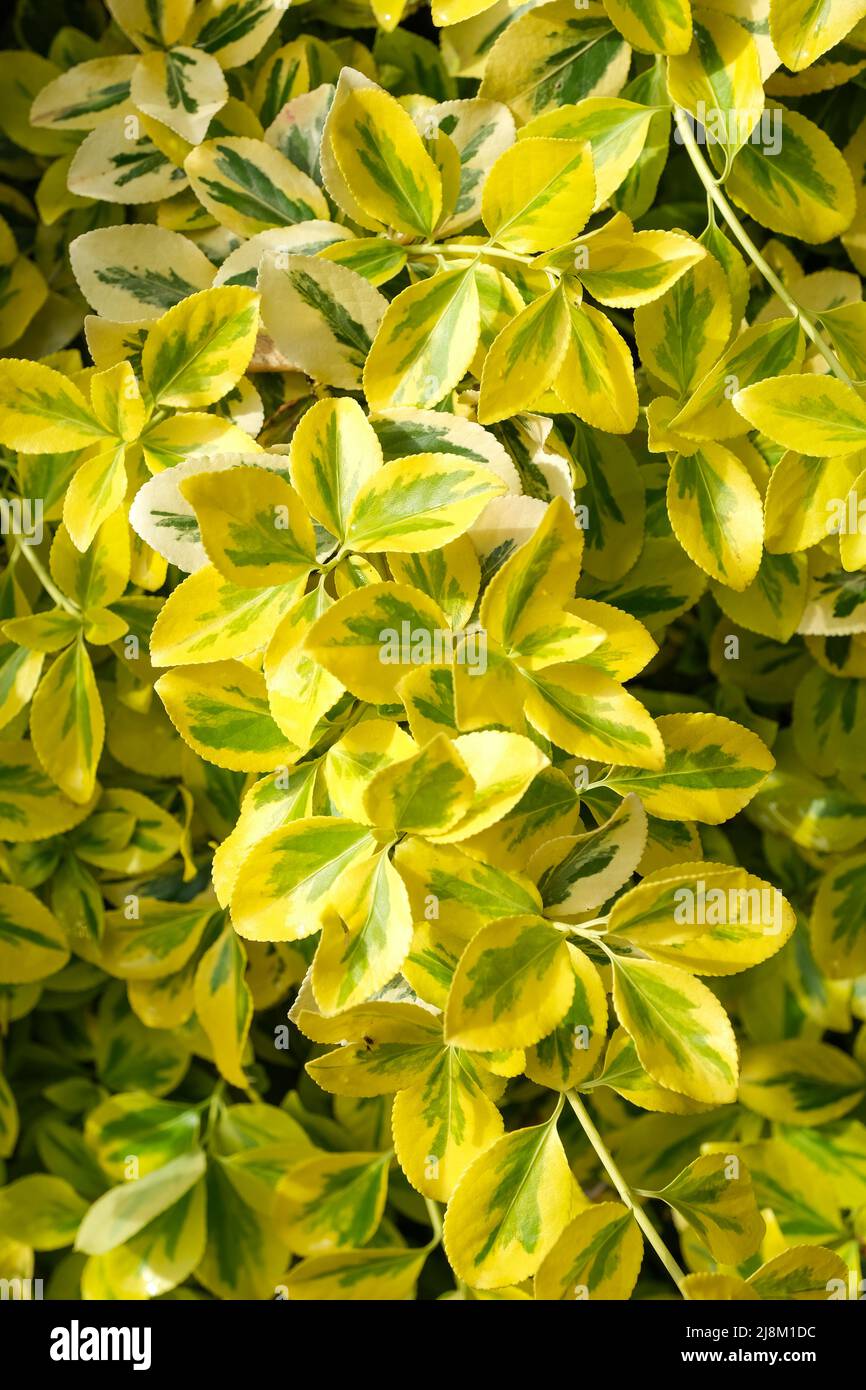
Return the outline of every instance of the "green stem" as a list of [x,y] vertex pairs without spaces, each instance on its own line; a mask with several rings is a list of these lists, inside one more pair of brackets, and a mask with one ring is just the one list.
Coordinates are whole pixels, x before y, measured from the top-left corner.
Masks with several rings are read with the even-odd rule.
[[635,1200],[628,1186],[581,1099],[575,1091],[567,1091],[566,1096],[570,1105],[616,1190],[626,1206],[632,1213],[641,1230],[678,1289],[684,1277],[683,1272],[665,1245],[648,1214]]
[[440,1210],[438,1204],[433,1200],[426,1196],[424,1199],[433,1232],[432,1244],[437,1244],[441,1241],[442,1233],[442,1220]]
[[472,245],[456,243],[423,243],[405,248],[411,253],[427,255],[433,254],[444,255],[451,253],[463,256],[485,257],[502,259],[528,265],[532,264],[533,256],[507,251],[488,244]]
[[733,210],[698,146],[687,113],[677,106],[675,110],[675,118],[682,142],[710,199],[751,261],[789,311],[799,322],[804,332],[824,358],[834,375],[848,386],[852,385],[851,379],[845,371],[829,344],[825,341],[811,317],[794,298],[757,248]]
[[39,580],[43,588],[57,606],[74,616],[80,616],[81,610],[74,602],[61,592],[50,577],[42,562],[36,554],[33,547],[23,543],[16,537],[15,544],[15,550],[17,554],[23,555]]

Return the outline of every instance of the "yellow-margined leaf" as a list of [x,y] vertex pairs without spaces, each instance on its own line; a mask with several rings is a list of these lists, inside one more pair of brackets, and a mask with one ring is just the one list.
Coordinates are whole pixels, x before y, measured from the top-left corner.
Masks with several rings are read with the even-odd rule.
[[328,206],[322,192],[310,177],[264,141],[242,137],[225,137],[202,142],[187,157],[184,166],[192,187],[203,206],[222,225],[244,237],[250,237],[266,229],[294,224],[309,219],[328,219]]
[[218,938],[202,957],[197,967],[194,985],[196,1016],[211,1044],[215,1063],[220,1074],[231,1085],[246,1089],[248,1083],[244,1073],[242,1059],[253,1015],[252,995],[244,978],[247,963],[245,951],[230,925],[226,925]]
[[43,769],[32,743],[8,739],[0,743],[0,833],[3,839],[11,843],[28,843],[63,833],[77,825],[88,817],[99,795],[98,787],[89,801],[80,804],[63,793]]
[[386,985],[398,972],[411,946],[412,920],[408,897],[402,881],[392,865],[386,848],[373,857],[346,867],[339,875],[327,896],[328,905],[323,914],[323,933],[313,966],[312,983],[322,1013],[330,1014],[367,1000]]
[[69,950],[65,934],[56,918],[33,894],[23,888],[3,883],[0,887],[0,980],[4,985],[28,983],[49,976],[62,969],[69,959]]
[[611,1201],[595,1204],[580,1212],[562,1233],[535,1275],[534,1290],[536,1300],[627,1300],[636,1283],[643,1257],[643,1243],[640,1231],[630,1211],[620,1203]]
[[692,18],[689,0],[606,0],[606,8],[612,20],[629,43],[640,50],[671,55],[683,54],[688,50],[692,33]]
[[647,833],[646,815],[639,798],[628,794],[605,823],[580,834],[552,839],[534,853],[526,869],[538,886],[546,917],[576,916],[604,903],[632,876],[643,854]]
[[759,1298],[776,1301],[801,1300],[820,1301],[839,1296],[840,1290],[846,1290],[850,1282],[850,1271],[845,1261],[838,1252],[810,1244],[789,1248],[762,1265],[748,1280],[748,1285]]
[[634,1041],[622,1027],[615,1029],[610,1039],[602,1071],[592,1081],[584,1083],[584,1090],[607,1086],[632,1104],[644,1110],[666,1114],[691,1115],[712,1108],[661,1086],[652,1078],[639,1061]]
[[359,698],[378,704],[394,703],[397,698],[396,683],[415,666],[450,660],[444,639],[450,632],[445,616],[434,602],[418,590],[406,585],[388,582],[368,586],[343,597],[315,622],[307,638],[307,648],[317,660]]
[[809,767],[824,775],[850,770],[856,772],[864,770],[863,731],[866,724],[866,682],[859,680],[844,680],[815,665],[798,684],[794,697],[792,730],[797,751]]
[[[187,186],[187,177],[154,142],[145,130],[129,139],[130,128],[124,115],[105,115],[98,126],[87,134],[74,155],[67,176],[68,191],[80,197],[118,204],[132,204],[158,202],[182,192]],[[139,118],[141,126],[147,118]]]
[[120,29],[136,44],[140,51],[145,51],[150,47],[167,47],[179,41],[189,21],[189,6],[181,0],[166,0],[151,9],[147,5],[145,0],[111,0],[109,10]]
[[253,940],[298,940],[318,931],[332,900],[334,887],[343,872],[355,861],[370,857],[374,849],[374,840],[367,827],[340,818],[315,816],[293,822],[261,839],[240,867],[231,897],[232,920],[239,934]]
[[[698,263],[690,267],[673,288],[651,304],[638,308],[635,317],[635,329],[642,363],[656,376],[680,395],[689,393],[714,365],[727,346],[732,328],[732,315],[727,281],[719,262],[711,255],[706,255]],[[586,279],[587,288],[593,292],[591,279]]]
[[863,17],[865,8],[861,0],[833,0],[818,11],[803,0],[771,0],[769,11],[770,36],[782,63],[793,72],[799,72],[809,67],[826,52],[840,42]]
[[345,266],[334,264],[313,255],[289,254],[278,258],[269,253],[264,256],[259,273],[263,325],[285,360],[320,382],[350,390],[360,389],[365,361],[388,305],[383,295],[361,276]]
[[324,779],[332,805],[342,816],[367,823],[366,791],[378,771],[413,755],[417,749],[411,738],[398,724],[386,719],[368,719],[344,733],[328,750],[324,763]]
[[633,429],[637,419],[638,405],[632,357],[626,343],[605,315],[591,307],[571,302],[567,305],[569,327],[566,339],[566,347],[554,384],[556,394],[566,408],[591,426],[614,433],[627,433]]
[[532,1080],[551,1089],[564,1090],[580,1084],[593,1072],[603,1050],[607,1033],[608,1014],[606,992],[599,972],[584,953],[569,943],[568,953],[574,978],[573,993],[568,1009],[554,1029],[527,1051],[525,1073]]
[[439,843],[452,843],[468,839],[496,823],[518,803],[538,773],[548,765],[548,758],[529,737],[493,729],[462,735],[454,740],[454,746],[474,781],[473,798],[465,814],[445,831],[427,832],[427,838]]
[[[256,56],[280,22],[280,15],[274,15],[269,6],[260,4],[245,5],[242,0],[204,0],[203,4],[195,7],[192,19],[185,23],[185,37],[194,46],[214,55],[225,70],[242,66]],[[120,3],[128,4],[131,0],[113,0],[113,7]]]
[[379,411],[394,407],[433,407],[458,385],[474,357],[480,324],[479,302],[474,268],[441,272],[402,291],[386,309],[364,368],[364,388],[371,410]]
[[354,197],[365,212],[377,222],[411,236],[429,236],[439,220],[442,209],[442,189],[440,176],[409,115],[389,93],[372,87],[360,87],[345,94],[335,105],[328,123],[328,137],[339,168]]
[[142,354],[142,373],[148,390],[156,404],[181,408],[196,408],[216,402],[237,384],[247,367],[254,348],[258,326],[258,294],[246,288],[221,286],[202,291],[187,298],[164,314],[149,331]]
[[[575,272],[585,287],[599,302],[612,307],[631,307],[647,305],[680,282],[690,268],[703,265],[707,258],[698,243],[678,232],[646,230],[636,233],[627,240],[597,243],[589,237],[575,249]],[[581,250],[586,252],[584,267],[579,258]]]
[[323,587],[319,585],[301,599],[284,617],[275,631],[265,652],[264,671],[271,716],[290,741],[303,751],[314,741],[315,732],[320,721],[343,693],[343,685],[304,648],[306,637],[313,624],[332,604]]
[[287,739],[270,714],[266,684],[262,675],[238,661],[217,661],[209,664],[174,669],[161,676],[155,688],[172,722],[182,737],[199,755],[221,767],[237,771],[263,772],[294,762],[298,751]]
[[55,1250],[71,1245],[87,1211],[87,1204],[66,1179],[49,1174],[35,1173],[17,1179],[0,1189],[0,1226],[6,1238],[18,1241],[36,1250]]
[[138,438],[146,419],[145,407],[135,375],[129,362],[124,361],[93,375],[90,380],[90,397],[92,410],[107,433],[124,442],[131,442]]
[[821,880],[814,902],[810,925],[812,947],[819,966],[832,979],[852,979],[866,972],[866,861],[866,857],[859,855],[842,860],[828,870]]
[[[348,1009],[336,1015],[330,1025],[328,1041],[337,1041],[350,1031],[353,1040],[309,1062],[306,1070],[322,1089],[333,1094],[357,1097],[372,1097],[402,1090],[421,1080],[443,1053],[441,1025],[430,1012],[415,1005],[397,1005],[384,1003],[374,1002]],[[321,1039],[322,1033],[317,1017],[313,1029]],[[304,1013],[299,1022],[306,1023],[310,1014]],[[361,1038],[355,1038],[359,1023]]]
[[69,250],[70,263],[81,290],[95,310],[106,318],[124,322],[157,318],[185,297],[209,287],[214,279],[214,267],[195,243],[183,235],[161,227],[140,224],[98,228],[82,234],[71,243]]
[[481,574],[477,554],[469,537],[463,536],[432,551],[419,554],[387,553],[387,561],[392,574],[397,581],[414,587],[429,595],[445,612],[455,630],[465,626],[471,619],[480,586]]
[[335,223],[314,218],[294,225],[268,229],[244,241],[225,257],[214,279],[214,285],[240,285],[255,288],[263,265],[267,258],[283,261],[284,257],[293,254],[312,257],[346,240],[361,244],[348,230]]
[[569,309],[562,288],[555,288],[529,304],[501,330],[489,350],[483,366],[478,416],[481,423],[486,424],[509,417],[516,411],[529,408],[536,399],[554,383],[563,362],[569,343]]
[[0,441],[9,448],[26,453],[48,453],[76,450],[93,444],[105,436],[106,431],[92,413],[81,391],[60,372],[40,363],[8,359],[0,362]]
[[370,481],[382,466],[383,458],[380,442],[356,400],[346,397],[318,401],[303,416],[292,436],[290,463],[292,483],[313,517],[340,541],[345,541],[347,520],[356,496],[364,484]]
[[812,455],[828,457],[848,454],[866,447],[866,405],[853,388],[834,378],[804,374],[767,379],[739,389],[733,397],[734,406],[749,424],[786,448]]
[[691,45],[686,53],[670,57],[668,65],[668,89],[672,100],[687,111],[702,124],[711,155],[716,149],[721,151],[720,163],[727,169],[740,148],[747,142],[763,111],[764,97],[759,51],[750,31],[735,19],[709,9],[699,9],[694,13]]
[[196,144],[203,139],[213,117],[226,103],[229,92],[219,64],[210,54],[194,48],[177,46],[165,52],[148,53],[140,59],[132,76],[131,92],[132,100],[139,111],[161,122],[191,144]]
[[614,1005],[620,1021],[634,1040],[639,1059],[650,1075],[665,1087],[704,1102],[721,1104],[733,1101],[737,1093],[738,1057],[735,1035],[725,1010],[707,987],[684,971],[669,965],[615,957],[614,962]]
[[401,841],[395,853],[394,863],[409,893],[414,921],[442,919],[452,931],[470,937],[480,925],[499,919],[537,913],[541,900],[529,879],[503,870],[469,855],[456,845],[434,845],[411,835]]
[[179,483],[181,493],[194,508],[207,556],[224,578],[235,585],[251,588],[290,584],[306,579],[316,560],[315,534],[308,513],[294,489],[275,471],[243,466],[225,471],[194,473]]
[[151,1221],[175,1203],[199,1181],[205,1170],[205,1157],[199,1149],[179,1157],[139,1178],[133,1183],[124,1183],[109,1190],[91,1206],[79,1228],[75,1243],[76,1249],[91,1255],[99,1255],[116,1248],[137,1234]]
[[473,97],[469,100],[446,101],[438,103],[426,113],[442,129],[446,130],[457,149],[461,164],[461,182],[456,207],[440,229],[439,235],[453,235],[477,222],[481,215],[481,200],[484,178],[498,155],[511,145],[515,135],[514,120],[507,106],[500,102]]
[[139,1159],[139,1172],[142,1176],[163,1166],[173,1158],[196,1148],[200,1130],[199,1117],[194,1108],[181,1103],[155,1099],[146,1092],[126,1092],[107,1099],[88,1112],[84,1127],[85,1138],[110,1178],[120,1181],[124,1179],[129,1150],[132,1146]]
[[595,202],[595,183],[591,150],[585,140],[539,138],[521,139],[501,154],[494,164],[485,182],[482,201],[482,217],[492,239],[505,248],[521,253],[547,251],[575,237],[585,224]]
[[95,445],[76,472],[67,489],[63,507],[63,518],[65,527],[78,549],[84,551],[90,546],[99,527],[122,506],[128,487],[124,447],[113,442],[105,449]]
[[374,1235],[383,1215],[387,1191],[390,1154],[351,1153],[320,1154],[293,1166],[278,1182],[273,1218],[280,1235],[293,1253],[303,1256],[316,1256],[343,1249],[356,1249],[365,1245]]
[[[429,903],[425,920],[417,922],[413,930],[412,946],[402,968],[402,973],[419,999],[443,1011],[446,1006],[448,994],[458,963],[471,933],[452,928],[450,921],[438,922]],[[515,1052],[508,1055],[523,1057],[523,1052]]]
[[667,510],[674,533],[691,559],[713,578],[735,590],[744,590],[758,572],[762,553],[763,515],[760,495],[746,466],[724,445],[706,442],[692,454],[677,456],[670,472],[667,491]]
[[765,1232],[765,1223],[759,1211],[749,1172],[736,1156],[712,1153],[697,1158],[657,1195],[687,1221],[702,1243],[720,1264],[737,1265],[754,1255],[759,1248]]
[[390,281],[404,269],[408,258],[406,250],[380,237],[336,239],[319,253],[323,259],[345,266],[363,277],[373,286],[377,287]]
[[137,903],[137,916],[130,918],[125,908],[106,913],[105,928],[93,957],[101,967],[113,975],[126,980],[150,980],[179,971],[195,951],[213,913],[213,902],[194,904],[166,903],[154,898],[140,897]]
[[293,1301],[404,1301],[411,1297],[428,1253],[427,1247],[416,1249],[375,1247],[311,1257],[296,1264],[288,1274],[286,1284],[289,1296]]
[[575,756],[616,763],[626,762],[637,767],[657,769],[664,765],[664,748],[658,728],[644,707],[618,683],[600,671],[576,662],[550,666],[527,675],[529,686],[525,699],[526,716],[536,729]]
[[[496,39],[485,60],[479,96],[508,104],[520,124],[563,103],[577,102],[586,97],[616,96],[627,79],[631,50],[614,28],[603,6],[591,0],[578,11],[570,0],[558,0],[518,16],[499,33],[493,28],[490,35]],[[438,22],[456,22],[446,18],[446,0],[439,0],[434,15]],[[467,18],[465,11],[454,18]],[[447,0],[448,12],[454,0]]]
[[[181,838],[181,826],[172,816],[150,798],[132,790],[112,789],[105,792],[100,799],[98,813],[76,836],[75,852],[78,858],[118,875],[131,875],[151,872],[179,851]],[[119,837],[104,832],[119,828]]]
[[446,1036],[451,1043],[481,1051],[532,1046],[553,1029],[567,1011],[574,992],[574,976],[563,932],[540,919],[526,916],[490,924],[473,937],[460,960],[449,994],[446,1016]]
[[550,1120],[536,1127],[515,1130],[498,1140],[470,1165],[460,1180],[448,1206],[444,1226],[445,1251],[456,1274],[473,1288],[494,1289],[522,1282],[536,1272],[562,1232],[586,1202],[571,1173],[556,1127],[561,1101]]
[[[573,106],[567,105],[539,116],[521,129],[518,139],[542,137],[581,142],[590,144],[595,182],[595,209],[603,206],[622,182],[642,151],[653,114],[652,109],[633,102],[611,97],[587,98]],[[556,245],[561,245],[569,237],[560,237]]]
[[97,765],[101,754],[105,731],[104,714],[92,665],[83,640],[79,639],[57,656],[42,678],[31,706],[31,737],[38,756],[45,770],[68,797],[79,803],[88,803],[94,792]]
[[130,82],[139,61],[135,55],[119,54],[107,57],[99,57],[78,63],[41,88],[30,109],[30,121],[33,126],[57,130],[89,130],[98,126],[106,110],[127,112],[130,105]]
[[207,1167],[207,1245],[204,1256],[196,1270],[196,1279],[219,1299],[264,1300],[273,1297],[275,1288],[286,1263],[286,1246],[266,1212],[258,1211],[243,1197],[243,1169],[230,1159],[212,1157]]
[[410,672],[399,680],[396,689],[404,705],[411,735],[421,744],[443,730],[456,734],[458,730],[454,705],[453,671],[444,667],[424,666]]
[[187,577],[172,593],[161,608],[151,635],[150,657],[154,666],[211,662],[242,656],[265,646],[280,620],[297,600],[301,585],[297,583],[275,587],[251,588],[234,584],[223,578],[213,566],[208,564]]
[[[831,532],[839,530],[840,556],[844,570],[855,571],[866,567],[866,527],[863,523],[863,512],[862,502],[866,492],[866,471],[863,471],[854,481],[840,509],[838,499],[834,503],[834,518],[831,528]],[[840,511],[845,518],[857,516],[857,527],[846,524],[843,529],[840,523]]]
[[768,1118],[799,1125],[821,1125],[840,1118],[858,1105],[866,1091],[866,1074],[854,1059],[839,1048],[824,1042],[790,1039],[752,1047],[744,1051],[740,1084],[740,1101],[749,1109]]
[[404,832],[419,834],[443,832],[464,816],[473,800],[474,784],[453,742],[445,734],[439,734],[411,757],[392,764],[376,773],[366,790],[364,801],[368,819],[379,828],[391,833]]
[[476,354],[471,365],[471,371],[477,377],[481,376],[485,359],[493,342],[515,315],[523,311],[524,300],[513,279],[493,266],[482,262],[476,265],[475,275],[479,298],[480,328]]
[[124,515],[119,511],[102,523],[85,556],[77,549],[63,524],[56,529],[50,555],[51,579],[84,610],[107,606],[121,598],[129,578],[129,534]]
[[623,937],[657,960],[674,964],[698,974],[721,975],[734,974],[772,957],[790,937],[796,924],[795,914],[779,890],[737,866],[707,863],[690,863],[679,868],[662,868],[646,876],[641,884],[618,898],[611,911],[608,928],[613,935]]
[[645,627],[636,618],[612,606],[587,599],[575,599],[568,604],[567,610],[604,631],[606,640],[580,659],[620,682],[625,682],[639,673],[656,654],[657,646]]
[[388,551],[420,552],[438,549],[456,539],[472,524],[489,501],[505,492],[505,484],[493,474],[455,454],[429,453],[391,461],[360,485],[346,522],[346,544],[354,551],[369,553]]
[[425,1196],[435,1201],[448,1201],[465,1169],[501,1136],[504,1128],[502,1118],[486,1091],[480,1067],[470,1054],[460,1049],[447,1047],[423,1077],[397,1094],[392,1113],[392,1128],[396,1156],[409,1182]]
[[722,611],[735,622],[750,630],[780,642],[788,642],[798,629],[806,603],[808,587],[808,563],[804,555],[776,555],[765,549],[756,578],[742,592],[714,582],[711,590]]
[[242,863],[258,842],[273,831],[294,820],[303,818],[311,814],[320,765],[318,761],[312,761],[289,770],[283,770],[261,779],[252,786],[241,803],[240,814],[230,834],[220,844],[214,856],[212,871],[214,889],[221,907],[227,906],[236,877]]
[[661,770],[643,770],[617,769],[609,782],[619,792],[635,791],[649,813],[664,820],[696,820],[709,824],[717,824],[730,818],[748,803],[775,766],[775,761],[763,743],[754,733],[723,717],[710,714],[662,715],[656,722],[665,746],[665,762]]
[[745,330],[698,384],[690,398],[670,422],[671,428],[690,437],[717,440],[748,433],[748,422],[732,405],[731,396],[733,391],[742,389],[765,378],[796,371],[802,361],[804,338],[796,320],[791,317],[777,320],[768,325],[756,324]]
[[[175,467],[196,471],[202,468],[214,470],[223,465],[222,459],[249,461],[249,455],[259,455],[260,447],[251,436],[232,422],[204,412],[186,411],[179,414],[160,419],[146,428],[139,442],[144,462],[150,471],[157,474]],[[180,499],[175,486],[175,500]]]
[[799,113],[773,103],[765,107],[771,122],[772,138],[764,144],[745,143],[734,161],[726,185],[732,199],[761,225],[811,244],[823,243],[845,231],[855,213],[855,191],[852,176],[842,155],[823,130]]
[[[41,320],[38,316],[48,301],[48,284],[40,269],[23,255],[17,257],[10,266],[4,265],[5,298],[0,308],[0,345],[6,349],[17,342],[32,323],[39,324]],[[44,214],[46,222],[53,220]]]
[[199,1181],[128,1240],[108,1251],[88,1258],[81,1272],[81,1292],[84,1299],[111,1299],[144,1300],[169,1292],[190,1276],[201,1261],[206,1245],[205,1186]]

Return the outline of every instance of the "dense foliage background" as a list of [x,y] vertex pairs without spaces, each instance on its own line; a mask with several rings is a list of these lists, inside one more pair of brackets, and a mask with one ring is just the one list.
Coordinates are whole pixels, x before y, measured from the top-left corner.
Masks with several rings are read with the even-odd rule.
[[857,1298],[866,1225],[866,313],[866,0],[789,0],[558,0],[545,4],[321,0],[17,0],[0,51],[0,453],[5,564],[0,582],[0,1270],[4,1296],[378,1299]]

